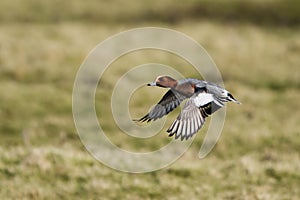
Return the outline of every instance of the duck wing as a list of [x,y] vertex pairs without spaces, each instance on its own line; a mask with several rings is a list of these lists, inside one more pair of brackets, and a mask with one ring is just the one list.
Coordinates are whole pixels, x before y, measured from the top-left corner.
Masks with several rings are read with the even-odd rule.
[[183,100],[188,98],[170,89],[162,98],[151,110],[150,112],[138,120],[137,121],[141,122],[145,122],[145,121],[149,122],[152,120],[154,121],[166,115],[180,105],[180,104]]
[[208,93],[203,90],[196,94],[187,101],[184,106],[181,112],[177,118],[171,125],[167,131],[170,137],[175,135],[175,139],[181,138],[181,140],[187,139],[191,137],[200,130],[204,123],[206,118],[214,112],[224,106],[224,104],[222,104],[217,100],[215,99],[213,94]]

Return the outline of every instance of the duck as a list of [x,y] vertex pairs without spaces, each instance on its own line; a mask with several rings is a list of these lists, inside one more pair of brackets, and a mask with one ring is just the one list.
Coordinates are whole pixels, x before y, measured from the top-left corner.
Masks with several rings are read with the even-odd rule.
[[147,122],[154,121],[163,117],[175,109],[185,100],[186,100],[181,112],[167,130],[169,137],[175,137],[175,139],[187,140],[197,133],[204,125],[206,118],[221,108],[228,102],[233,102],[237,104],[242,104],[237,100],[236,100],[230,92],[215,83],[193,78],[187,78],[178,80],[166,75],[159,76],[152,82],[147,84],[147,86],[155,86],[169,89],[155,106],[145,115],[139,119],[134,120],[138,122]]

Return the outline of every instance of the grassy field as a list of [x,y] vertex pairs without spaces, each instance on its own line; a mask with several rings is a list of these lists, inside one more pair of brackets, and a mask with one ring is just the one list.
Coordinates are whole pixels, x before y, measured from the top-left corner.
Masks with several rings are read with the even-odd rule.
[[[0,15],[3,22],[0,27],[0,199],[273,199],[300,199],[300,105],[298,100],[300,96],[300,26],[263,26],[250,23],[226,22],[202,20],[185,20],[177,23],[155,22],[124,23],[116,22],[109,25],[105,23],[87,23],[61,19],[58,23],[41,21],[26,23],[4,10]],[[239,106],[232,104],[228,105],[225,124],[220,140],[209,156],[202,160],[198,160],[198,154],[208,123],[197,135],[191,147],[177,162],[165,169],[145,174],[131,174],[118,172],[105,166],[97,161],[85,150],[76,132],[72,116],[72,91],[76,73],[85,57],[95,45],[112,35],[131,28],[145,26],[156,26],[174,29],[190,36],[203,45],[216,63],[223,77],[225,85],[243,104]],[[135,53],[125,56],[116,61],[106,73],[103,88],[98,88],[96,96],[96,109],[105,129],[111,133],[110,139],[121,148],[137,151],[147,151],[155,149],[170,141],[165,131],[179,110],[169,117],[163,130],[156,136],[148,140],[135,140],[121,133],[112,120],[109,98],[115,83],[125,72],[134,66],[147,62],[156,62],[173,66],[188,77],[195,77],[194,72],[191,68],[185,68],[186,63],[172,55],[150,50]],[[141,116],[166,91],[162,89],[146,89],[141,96],[135,94],[130,107],[131,115],[135,117]]]

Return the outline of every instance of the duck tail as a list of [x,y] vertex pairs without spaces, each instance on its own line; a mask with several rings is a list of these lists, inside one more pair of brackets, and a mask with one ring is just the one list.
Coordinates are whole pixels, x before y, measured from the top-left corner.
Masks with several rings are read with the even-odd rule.
[[228,100],[238,104],[241,104],[239,101],[234,98],[232,94],[228,93],[227,98]]

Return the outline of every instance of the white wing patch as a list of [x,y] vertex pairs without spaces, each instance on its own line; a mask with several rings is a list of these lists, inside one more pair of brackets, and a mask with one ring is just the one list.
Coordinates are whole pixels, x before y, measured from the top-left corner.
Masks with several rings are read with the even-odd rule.
[[204,93],[200,93],[194,98],[194,102],[197,107],[199,107],[207,104],[215,100],[214,99],[214,98],[212,94],[206,93],[202,92]]

